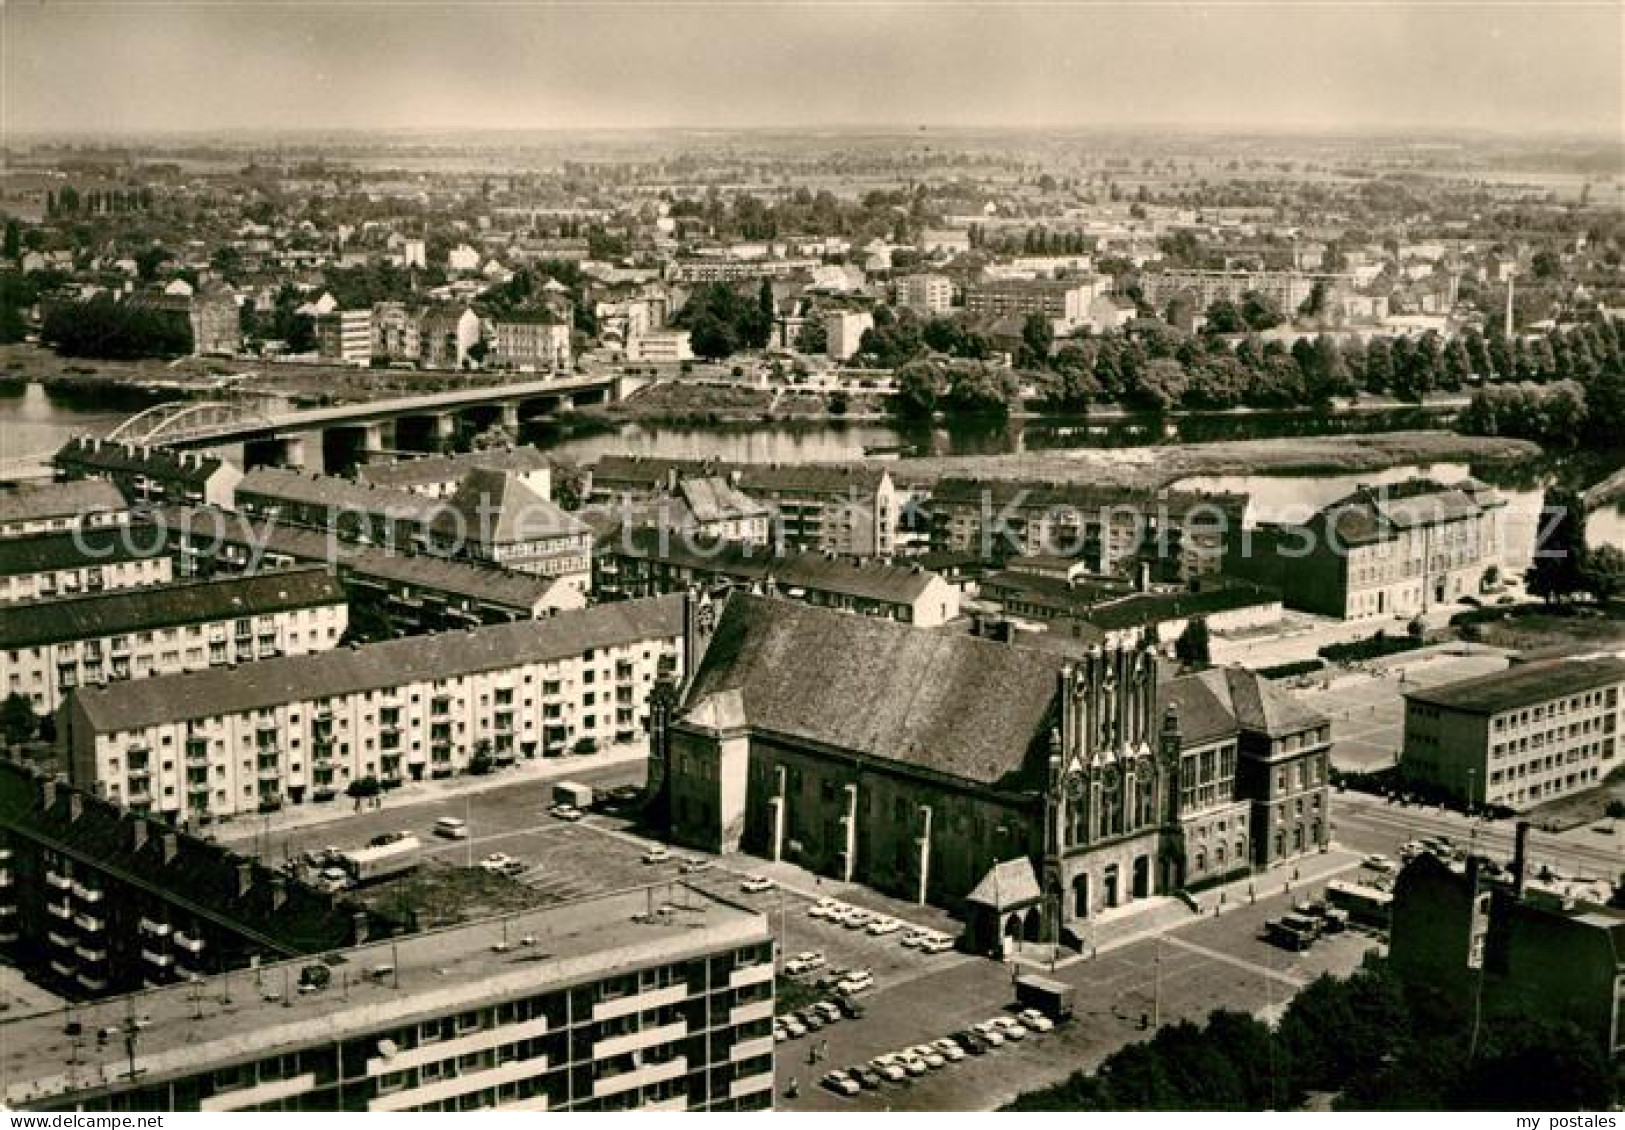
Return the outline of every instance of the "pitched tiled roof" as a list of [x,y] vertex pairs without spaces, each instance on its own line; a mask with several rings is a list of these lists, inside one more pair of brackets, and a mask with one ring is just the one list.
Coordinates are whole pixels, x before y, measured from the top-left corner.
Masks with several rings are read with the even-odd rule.
[[531,444],[513,447],[492,448],[451,455],[438,455],[379,464],[363,464],[356,470],[357,478],[388,488],[407,489],[416,486],[460,480],[468,471],[478,468],[527,473],[549,468],[550,460]]
[[79,473],[136,474],[168,481],[187,481],[201,488],[224,464],[224,460],[217,456],[110,441],[95,437],[75,437],[58,450],[52,461],[55,465]]
[[1363,486],[1321,510],[1316,517],[1318,524],[1333,522],[1338,539],[1347,545],[1362,545],[1390,537],[1393,531],[1471,518],[1487,507],[1500,505],[1501,501],[1492,490],[1476,480],[1468,479],[1456,484],[1443,485],[1421,477],[1374,487]]
[[286,468],[262,467],[249,471],[237,485],[237,497],[259,496],[328,509],[387,515],[403,520],[413,520],[427,523],[445,506],[445,502],[402,490],[395,490],[336,476],[310,474]]
[[261,615],[344,603],[344,594],[331,573],[321,565],[309,565],[251,575],[110,590],[43,602],[0,604],[0,649],[13,649]]
[[1021,907],[1037,902],[1041,897],[1041,891],[1030,860],[1024,856],[1015,859],[1003,861],[992,867],[967,897],[967,901],[999,911]]
[[686,478],[679,485],[679,493],[697,522],[704,523],[764,515],[768,513],[768,507],[752,499],[731,485],[726,478],[718,476]]
[[471,537],[483,544],[502,545],[584,534],[589,531],[586,525],[528,487],[516,474],[477,467],[466,475],[451,498],[441,505],[430,527],[438,534],[466,538]]
[[0,525],[74,517],[99,512],[127,510],[126,501],[116,486],[104,479],[83,479],[56,483],[26,486],[0,492]]
[[140,544],[126,529],[114,525],[0,539],[0,577],[92,566],[105,566],[165,555],[154,547]]
[[[1326,723],[1326,718],[1255,672],[1241,667],[1213,668],[1187,678],[1203,683],[1240,728],[1276,737],[1299,732]],[[1183,710],[1181,716],[1182,733],[1188,723]]]
[[1062,657],[953,633],[922,630],[882,620],[813,608],[798,602],[737,594],[730,597],[690,690],[689,703],[732,690],[741,692],[750,726],[992,785],[1023,789],[1039,783]]
[[234,669],[220,669],[78,690],[75,702],[91,725],[103,732],[140,728],[174,721],[270,707],[289,702],[390,687],[409,682],[449,678],[531,662],[542,662],[577,655],[586,650],[680,635],[682,597],[675,595],[599,606],[548,618],[405,638],[304,656],[262,660]]

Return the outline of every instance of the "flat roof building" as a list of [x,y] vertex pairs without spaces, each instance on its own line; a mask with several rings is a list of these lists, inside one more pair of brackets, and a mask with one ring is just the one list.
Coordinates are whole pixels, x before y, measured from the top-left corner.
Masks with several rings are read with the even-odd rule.
[[1506,670],[1406,694],[1404,739],[1398,767],[1407,779],[1436,788],[1471,805],[1488,805],[1518,810],[1599,785],[1617,765],[1621,692],[1625,687],[1625,659],[1601,657],[1548,660],[1514,665]]
[[5,1106],[25,1110],[339,1111],[606,1110],[766,1110],[773,1105],[774,950],[765,917],[681,883],[667,883],[347,949],[319,961],[296,960],[221,979],[165,989],[77,1010],[81,1032],[115,1031],[118,1038],[101,1042],[66,1034],[60,1011],[12,1018],[0,1025]]

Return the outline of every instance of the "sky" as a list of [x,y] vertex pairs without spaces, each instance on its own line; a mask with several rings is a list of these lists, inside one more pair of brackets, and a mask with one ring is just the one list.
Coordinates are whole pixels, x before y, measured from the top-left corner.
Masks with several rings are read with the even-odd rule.
[[0,134],[245,130],[803,127],[867,124],[984,127],[1184,127],[1204,129],[1409,129],[1622,134],[1625,3],[1282,0],[1274,3],[1098,2],[1094,0],[874,3],[617,0],[608,3],[434,2],[90,0],[0,0]]

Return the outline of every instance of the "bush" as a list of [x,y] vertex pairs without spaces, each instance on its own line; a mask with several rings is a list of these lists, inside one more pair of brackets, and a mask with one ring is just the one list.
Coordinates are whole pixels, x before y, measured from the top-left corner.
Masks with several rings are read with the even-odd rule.
[[574,746],[574,753],[583,755],[596,753],[599,749],[599,744],[597,739],[589,736],[579,739]]
[[1258,674],[1265,679],[1284,679],[1321,671],[1325,666],[1325,661],[1318,657],[1259,669]]
[[1390,636],[1382,629],[1365,639],[1327,645],[1319,649],[1318,655],[1330,662],[1337,663],[1357,662],[1415,650],[1425,644],[1422,639],[1413,635],[1399,636]]

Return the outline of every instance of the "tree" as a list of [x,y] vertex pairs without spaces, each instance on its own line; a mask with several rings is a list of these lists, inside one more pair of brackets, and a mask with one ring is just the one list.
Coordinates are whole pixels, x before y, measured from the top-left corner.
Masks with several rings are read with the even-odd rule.
[[1053,322],[1041,312],[1035,312],[1028,315],[1023,323],[1021,355],[1017,362],[1023,367],[1039,367],[1048,363],[1049,356],[1054,340]]
[[3,242],[3,248],[0,248],[0,254],[9,260],[15,261],[20,258],[22,249],[20,227],[16,221],[8,219],[5,224]]
[[1599,604],[1606,605],[1625,587],[1625,551],[1612,544],[1591,549],[1586,555],[1584,566],[1584,576],[1585,588]]
[[1229,334],[1242,332],[1248,328],[1237,305],[1228,298],[1218,298],[1206,310],[1206,332],[1217,334]]
[[1285,320],[1285,316],[1276,302],[1256,292],[1250,291],[1243,295],[1240,314],[1247,327],[1255,331],[1263,331],[1279,325]]
[[1207,620],[1201,616],[1189,620],[1184,630],[1175,642],[1175,655],[1187,671],[1204,670],[1212,665],[1210,632]]
[[917,360],[906,363],[896,371],[897,399],[899,410],[905,415],[921,415],[928,416],[935,412],[940,398],[946,393],[948,381],[941,365],[933,361]]
[[1583,503],[1575,492],[1564,488],[1551,488],[1545,494],[1532,563],[1526,574],[1526,584],[1529,591],[1549,604],[1561,604],[1577,593],[1586,589],[1584,566],[1587,557]]
[[39,721],[27,696],[13,691],[0,704],[0,731],[8,745],[18,745],[33,739],[38,731]]
[[708,313],[696,320],[691,330],[691,343],[696,356],[710,360],[722,360],[733,354],[738,349],[738,342],[732,327]]

